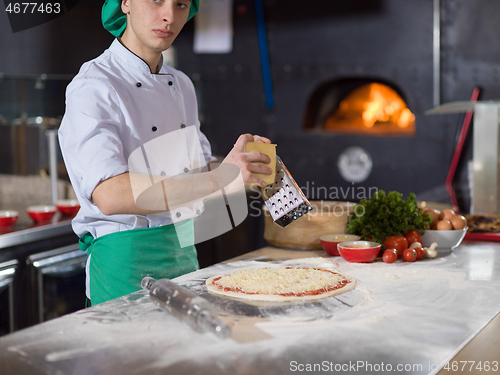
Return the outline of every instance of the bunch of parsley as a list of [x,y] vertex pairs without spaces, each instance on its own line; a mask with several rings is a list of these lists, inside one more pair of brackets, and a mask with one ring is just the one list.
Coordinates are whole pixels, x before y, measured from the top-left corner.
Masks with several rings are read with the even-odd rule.
[[422,210],[418,208],[415,194],[411,193],[407,199],[403,200],[402,194],[391,190],[387,195],[383,190],[379,190],[370,200],[362,199],[354,208],[354,215],[349,222],[347,228],[347,233],[361,236],[362,241],[368,239],[382,244],[388,235],[403,235],[410,230],[415,229],[419,230],[421,234],[425,233],[425,229],[429,229],[431,220],[430,216],[424,215]]

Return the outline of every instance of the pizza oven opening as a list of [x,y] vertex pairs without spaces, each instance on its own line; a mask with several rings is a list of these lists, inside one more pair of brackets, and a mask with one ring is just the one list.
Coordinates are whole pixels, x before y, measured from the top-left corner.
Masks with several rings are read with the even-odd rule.
[[415,117],[398,87],[390,83],[368,79],[360,79],[356,78],[331,81],[321,85],[314,91],[309,100],[303,126],[304,130],[373,136],[415,136]]

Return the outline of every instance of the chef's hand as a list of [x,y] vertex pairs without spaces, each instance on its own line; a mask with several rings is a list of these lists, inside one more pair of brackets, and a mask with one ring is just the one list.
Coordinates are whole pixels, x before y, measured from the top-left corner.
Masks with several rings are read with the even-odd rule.
[[248,153],[245,151],[247,142],[252,142],[271,143],[271,141],[267,138],[256,135],[244,134],[239,137],[234,146],[222,163],[230,163],[239,167],[245,184],[255,184],[261,187],[265,187],[266,183],[260,178],[253,173],[272,175],[272,169],[262,164],[269,164],[271,161],[270,157],[260,152],[252,152]]

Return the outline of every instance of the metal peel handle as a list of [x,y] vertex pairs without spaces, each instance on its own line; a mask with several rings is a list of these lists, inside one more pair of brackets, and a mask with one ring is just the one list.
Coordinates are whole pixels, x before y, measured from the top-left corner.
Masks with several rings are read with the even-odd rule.
[[170,280],[166,279],[155,280],[149,277],[145,277],[141,283],[142,288],[149,291],[152,302],[178,319],[186,323],[195,330],[199,332],[212,332],[219,338],[224,339],[231,336],[231,328],[217,317],[217,313],[214,307],[205,299],[197,295],[186,288],[176,284]]

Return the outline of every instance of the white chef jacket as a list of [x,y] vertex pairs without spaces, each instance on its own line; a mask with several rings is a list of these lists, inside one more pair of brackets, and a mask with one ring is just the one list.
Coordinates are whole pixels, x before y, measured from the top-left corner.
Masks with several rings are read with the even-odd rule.
[[[89,231],[95,238],[107,234],[130,229],[154,227],[170,224],[197,216],[203,211],[203,203],[199,202],[177,209],[158,214],[144,215],[104,215],[92,201],[91,196],[98,183],[111,177],[130,171],[130,161],[134,159],[134,165],[142,164],[151,175],[171,176],[188,173],[212,160],[210,144],[200,129],[195,91],[192,83],[184,73],[163,64],[158,74],[152,74],[147,63],[130,51],[116,39],[101,56],[84,64],[66,89],[66,111],[59,130],[59,140],[70,180],[82,208],[72,222],[73,229],[79,237]],[[137,155],[145,158],[138,163]]]

